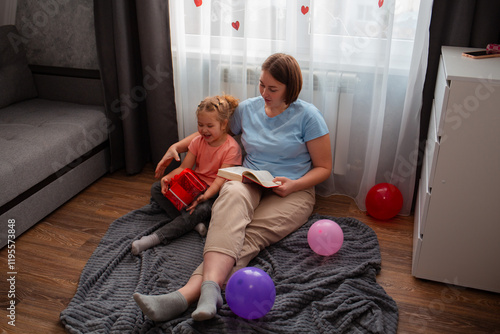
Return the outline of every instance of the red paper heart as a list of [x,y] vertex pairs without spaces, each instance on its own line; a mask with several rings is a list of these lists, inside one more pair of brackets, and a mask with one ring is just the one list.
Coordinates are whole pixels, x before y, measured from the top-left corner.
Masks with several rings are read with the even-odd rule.
[[194,0],[195,5],[198,7],[202,5],[202,0]]
[[232,23],[232,27],[236,30],[238,30],[240,26],[240,25],[239,21],[234,22]]
[[301,9],[302,14],[304,15],[308,13],[309,9],[309,7],[307,6],[302,6]]
[[379,0],[378,3],[379,8],[382,7],[382,6],[384,2],[384,0]]

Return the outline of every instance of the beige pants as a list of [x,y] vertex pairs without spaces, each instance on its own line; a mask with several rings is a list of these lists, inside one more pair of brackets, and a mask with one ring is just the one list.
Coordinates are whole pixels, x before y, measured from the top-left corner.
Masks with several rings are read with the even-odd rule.
[[[314,187],[293,193],[285,197],[280,197],[272,191],[256,185],[243,183],[236,181],[231,181],[224,184],[217,199],[212,208],[212,216],[205,245],[204,252],[219,252],[235,258],[235,266],[228,278],[236,271],[244,267],[264,248],[275,243],[299,228],[305,223],[312,212],[315,201],[315,194]],[[195,271],[192,275],[203,275],[203,262]]]

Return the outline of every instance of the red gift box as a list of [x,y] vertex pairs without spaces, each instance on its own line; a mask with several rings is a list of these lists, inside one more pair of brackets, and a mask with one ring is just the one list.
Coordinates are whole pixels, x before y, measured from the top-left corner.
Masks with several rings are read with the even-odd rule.
[[207,189],[207,185],[204,181],[199,178],[193,170],[187,168],[173,178],[170,183],[170,186],[165,196],[170,200],[179,211],[186,207]]

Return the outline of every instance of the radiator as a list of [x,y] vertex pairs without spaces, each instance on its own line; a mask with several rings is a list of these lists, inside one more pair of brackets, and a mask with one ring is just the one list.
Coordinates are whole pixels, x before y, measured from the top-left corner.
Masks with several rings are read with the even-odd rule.
[[341,77],[339,88],[336,92],[334,90],[331,94],[338,94],[338,107],[335,136],[335,144],[332,146],[334,150],[334,163],[333,170],[335,175],[345,175],[349,169],[348,158],[350,138],[353,106],[355,87],[358,79],[356,74],[343,73],[341,74],[333,74]]
[[[308,70],[303,70],[304,86],[304,90],[310,90],[309,83],[312,79],[313,85],[312,90],[312,101],[323,113],[326,122],[329,128],[332,148],[334,153],[333,170],[335,175],[345,175],[349,170],[348,158],[351,129],[351,124],[355,89],[358,79],[357,75],[353,73],[342,73],[331,71],[315,71],[311,74]],[[243,98],[251,97],[259,95],[259,79],[261,70],[260,66],[250,67],[246,67],[246,72],[241,65],[220,66],[220,80],[221,90],[226,93]],[[325,106],[324,110],[319,106]]]

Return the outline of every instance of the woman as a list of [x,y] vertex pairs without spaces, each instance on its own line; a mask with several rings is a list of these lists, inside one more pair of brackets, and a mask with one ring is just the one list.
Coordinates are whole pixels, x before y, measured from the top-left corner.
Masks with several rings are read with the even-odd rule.
[[[236,135],[241,134],[242,143],[247,153],[243,165],[249,168],[269,171],[281,185],[271,190],[252,184],[230,181],[224,184],[212,210],[212,216],[204,250],[204,261],[195,271],[185,286],[177,291],[165,295],[149,296],[134,294],[134,298],[146,315],[154,321],[166,321],[174,318],[185,312],[190,304],[198,300],[197,308],[192,315],[193,319],[199,321],[213,318],[222,304],[221,289],[234,271],[246,266],[264,248],[280,240],[303,225],[312,212],[315,201],[314,186],[328,178],[332,168],[332,160],[328,128],[318,109],[311,104],[298,99],[302,86],[302,77],[299,65],[293,57],[279,53],[270,56],[263,64],[260,79],[260,97],[248,99],[240,103],[231,120],[231,132]],[[179,160],[178,152],[185,152],[190,141],[197,136],[196,132],[171,146],[157,167],[156,176],[160,177],[173,158]]]

